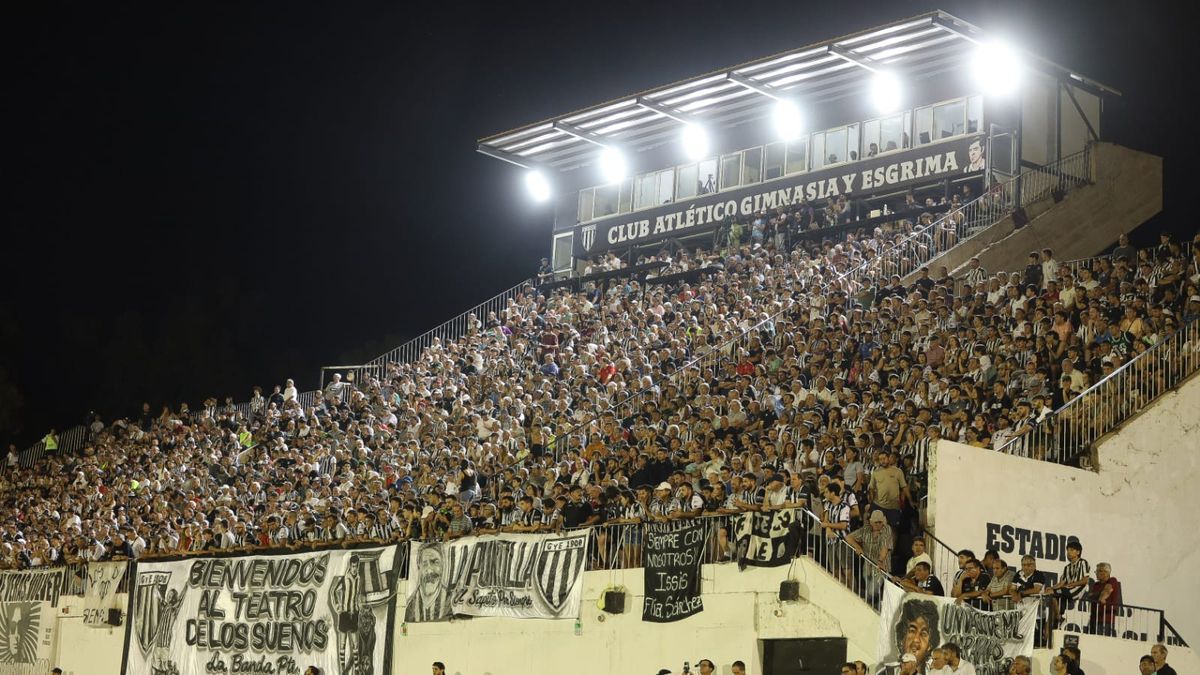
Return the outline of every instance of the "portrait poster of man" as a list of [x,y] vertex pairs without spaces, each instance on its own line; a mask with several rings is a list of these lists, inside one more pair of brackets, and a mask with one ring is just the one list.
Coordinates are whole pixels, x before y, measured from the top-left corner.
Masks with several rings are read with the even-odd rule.
[[483,537],[465,537],[445,543],[426,543],[413,546],[410,552],[410,580],[405,612],[405,622],[445,621],[456,615],[520,618],[566,619],[576,617],[580,608],[589,529],[561,534],[502,534]]
[[881,673],[897,672],[901,655],[910,653],[916,656],[919,674],[927,671],[934,648],[952,641],[961,647],[963,659],[972,663],[979,669],[987,668],[989,672],[1007,672],[1013,658],[1018,655],[1032,656],[1038,606],[1034,602],[1011,610],[988,612],[957,603],[951,598],[909,593],[888,583],[882,600],[880,628],[877,645]]

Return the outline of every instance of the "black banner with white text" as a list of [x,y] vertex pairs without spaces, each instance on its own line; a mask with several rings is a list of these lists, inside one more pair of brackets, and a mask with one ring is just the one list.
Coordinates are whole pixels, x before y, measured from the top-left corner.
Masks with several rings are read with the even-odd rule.
[[746,218],[757,212],[796,205],[805,200],[816,202],[840,196],[865,197],[899,188],[982,172],[985,166],[983,136],[968,136],[902,152],[772,180],[741,189],[706,195],[631,214],[625,214],[581,225],[574,235],[573,256],[577,258],[590,257],[608,250],[646,243],[665,238],[687,236],[693,228],[711,226],[731,218]]
[[678,621],[704,610],[700,592],[700,570],[706,531],[704,520],[688,519],[646,525],[644,544],[644,590],[643,621],[660,622]]

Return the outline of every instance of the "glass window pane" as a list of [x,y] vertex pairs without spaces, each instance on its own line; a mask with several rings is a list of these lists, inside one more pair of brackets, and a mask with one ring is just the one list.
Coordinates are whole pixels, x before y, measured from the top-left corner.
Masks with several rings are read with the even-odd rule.
[[825,132],[813,134],[812,139],[812,157],[811,166],[814,170],[822,167],[826,164],[825,145]]
[[641,209],[653,206],[656,202],[656,176],[652,173],[648,173],[637,177],[635,181],[634,204],[635,209]]
[[775,143],[765,146],[764,180],[769,180],[783,176],[784,168],[786,152],[786,145],[783,143]]
[[932,107],[917,108],[914,129],[916,137],[916,145],[919,146],[932,142]]
[[859,151],[859,125],[856,123],[848,126],[847,135],[847,156],[850,161],[856,161],[860,158]]
[[678,167],[676,190],[676,199],[685,199],[693,197],[697,194],[700,186],[698,181],[697,164],[690,164]]
[[880,146],[886,151],[892,151],[900,149],[905,142],[903,116],[897,115],[880,120]]
[[841,163],[847,161],[847,130],[844,128],[825,132],[825,148],[824,153],[826,165]]
[[977,133],[981,131],[982,127],[982,97],[978,96],[973,96],[968,99],[967,118],[967,133]]
[[579,198],[578,221],[585,222],[593,219],[593,189],[589,188],[580,191]]
[[801,173],[807,170],[807,138],[801,138],[787,144],[786,173],[789,174]]
[[762,178],[762,158],[763,152],[761,147],[756,147],[743,151],[743,177],[742,184],[746,185],[760,182]]
[[700,161],[698,165],[698,194],[707,194],[716,192],[717,186],[718,161],[714,158]]
[[741,162],[741,152],[721,156],[720,185],[721,190],[732,187],[736,187],[740,184]]
[[962,100],[934,107],[933,118],[933,136],[935,140],[965,134],[965,106]]
[[620,186],[616,183],[611,185],[599,186],[594,189],[593,218],[599,218],[617,213],[618,209],[618,202]]
[[881,144],[881,139],[880,135],[881,123],[880,119],[864,122],[863,127],[863,136],[862,141],[864,149],[864,157],[869,158],[875,156],[880,152]]
[[557,272],[569,269],[571,264],[573,240],[573,234],[569,234],[555,237],[552,255],[553,270]]
[[629,213],[632,209],[633,178],[629,178],[622,182],[620,193],[620,204],[619,213]]
[[670,203],[674,201],[674,181],[675,171],[673,168],[659,172],[657,176],[658,187],[657,188],[657,199],[656,203],[661,204]]

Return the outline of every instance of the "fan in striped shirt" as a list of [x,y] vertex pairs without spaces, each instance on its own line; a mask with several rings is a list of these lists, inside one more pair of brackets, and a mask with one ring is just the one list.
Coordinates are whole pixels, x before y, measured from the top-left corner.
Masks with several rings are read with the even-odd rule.
[[1091,566],[1082,556],[1082,546],[1078,540],[1072,539],[1067,542],[1067,556],[1068,562],[1059,578],[1058,582],[1049,588],[1053,593],[1051,600],[1051,627],[1057,626],[1064,610],[1072,608],[1075,602],[1083,598],[1087,592],[1090,580]]

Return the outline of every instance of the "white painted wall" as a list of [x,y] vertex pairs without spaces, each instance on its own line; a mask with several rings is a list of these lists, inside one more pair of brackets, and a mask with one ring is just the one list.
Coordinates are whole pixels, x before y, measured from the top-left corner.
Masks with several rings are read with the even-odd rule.
[[[652,673],[667,666],[677,673],[685,660],[694,665],[701,658],[710,658],[724,675],[734,660],[745,660],[750,674],[762,673],[759,639],[815,637],[847,637],[849,658],[873,662],[879,615],[805,557],[794,565],[794,577],[802,582],[802,601],[782,604],[777,598],[779,583],[788,577],[788,568],[750,568],[740,573],[735,565],[704,565],[702,573],[703,613],[668,625],[641,622],[642,570],[586,573],[581,636],[574,635],[573,621],[514,620],[485,618],[433,624],[407,624],[408,636],[397,635],[394,673],[425,673],[434,660],[444,661],[450,675],[523,675],[527,673],[566,673],[573,675],[621,673]],[[606,614],[596,605],[608,585],[624,585],[630,596],[626,614]]]
[[[55,665],[62,668],[65,675],[120,675],[126,627],[94,628],[83,625],[83,598],[63,596],[60,600],[60,612],[57,617],[57,658]],[[127,595],[119,593],[118,598],[123,607],[127,602]]]
[[[1015,457],[944,441],[939,444],[931,473],[930,517],[934,533],[952,547],[974,549],[980,556],[988,543],[988,523],[1079,537],[1090,563],[1109,562],[1122,585],[1126,603],[1162,609],[1183,638],[1193,644],[1200,639],[1200,580],[1194,572],[1200,564],[1200,531],[1196,518],[1200,480],[1200,378],[1194,378],[1178,390],[1161,399],[1098,446],[1098,473]],[[1041,559],[1039,567],[1058,574],[1065,563]],[[1021,551],[1014,544],[1012,552],[1001,552],[1010,563],[1019,562]]]
[[[450,675],[520,675],[550,673],[577,675],[654,672],[665,666],[677,672],[684,661],[694,663],[706,657],[718,665],[718,673],[728,674],[733,660],[745,660],[751,675],[762,673],[758,640],[815,637],[846,637],[849,658],[874,663],[879,615],[808,558],[800,558],[791,568],[749,568],[741,572],[732,564],[702,566],[702,595],[705,611],[670,625],[641,622],[642,570],[585,573],[581,636],[574,635],[574,621],[477,618],[444,623],[407,624],[407,635],[396,625],[393,672],[399,675],[427,673],[433,660],[446,662]],[[82,626],[82,598],[63,598],[64,613],[59,617],[58,663],[68,675],[119,675],[125,628],[95,629]],[[597,606],[605,589],[622,584],[629,595],[625,614],[606,614]],[[783,604],[777,597],[779,584],[790,575],[801,582],[803,600]]]

